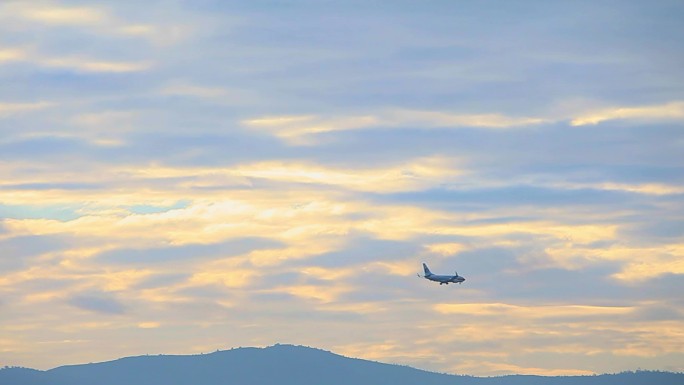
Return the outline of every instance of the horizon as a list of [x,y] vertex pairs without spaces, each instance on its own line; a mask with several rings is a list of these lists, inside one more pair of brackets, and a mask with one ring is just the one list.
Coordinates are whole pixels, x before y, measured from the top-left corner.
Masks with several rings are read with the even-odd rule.
[[[9,369],[26,369],[44,371],[48,371],[64,367],[68,367],[94,365],[109,363],[122,360],[150,357],[199,357],[207,355],[217,354],[239,350],[250,350],[248,349],[263,350],[282,347],[291,348],[302,348],[332,354],[341,358],[365,361],[381,364],[394,366],[405,367],[436,374],[443,374],[453,376],[464,376],[485,378],[492,377],[519,376],[526,376],[528,375],[546,377],[548,375],[522,374],[501,374],[490,376],[483,375],[481,376],[459,373],[438,372],[403,364],[366,359],[345,355],[313,346],[301,345],[286,343],[274,343],[276,344],[265,346],[243,346],[226,348],[208,352],[201,352],[189,354],[173,354],[175,353],[159,354],[151,353],[129,356],[120,357],[103,361],[75,363],[62,365],[56,367],[45,369],[41,369],[19,366],[10,366],[0,367],[0,370]],[[567,375],[548,376],[553,377],[577,376],[581,377],[590,376],[613,375],[629,373],[650,372],[656,372],[678,374],[684,374],[684,371],[667,371],[642,369],[638,368],[619,372]]]
[[[0,3],[0,268],[0,365],[46,368],[146,354],[209,352],[228,346],[267,346],[286,340],[347,356],[442,372],[479,376],[512,374],[577,375],[641,369],[684,372],[684,134],[684,2],[672,0],[648,4],[634,0],[576,1],[565,3],[525,1],[301,1],[135,0],[11,0]],[[444,285],[416,277],[426,262],[434,274],[461,274],[465,283]]]

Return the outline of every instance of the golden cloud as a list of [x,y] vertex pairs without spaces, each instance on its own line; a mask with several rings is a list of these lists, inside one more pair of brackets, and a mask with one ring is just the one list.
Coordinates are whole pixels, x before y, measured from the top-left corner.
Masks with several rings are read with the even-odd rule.
[[593,125],[598,124],[604,121],[621,119],[622,120],[645,120],[649,121],[658,120],[680,120],[684,119],[684,102],[680,101],[674,101],[666,104],[648,106],[607,108],[586,114],[573,119],[570,124],[574,126]]
[[358,115],[325,117],[313,115],[297,115],[269,116],[244,120],[240,122],[245,126],[269,132],[294,144],[312,144],[311,135],[328,132],[366,129],[382,127],[393,127],[397,128],[406,127],[436,128],[471,127],[498,129],[536,125],[548,122],[543,118],[514,117],[496,113],[484,114],[461,114],[448,112],[400,109],[389,109],[368,115]]
[[451,304],[441,303],[433,306],[435,311],[442,314],[466,314],[476,316],[499,315],[513,316],[527,318],[569,317],[601,315],[617,315],[628,314],[635,309],[630,307],[589,306],[583,305],[559,305],[537,306],[524,306],[501,303],[483,303]]

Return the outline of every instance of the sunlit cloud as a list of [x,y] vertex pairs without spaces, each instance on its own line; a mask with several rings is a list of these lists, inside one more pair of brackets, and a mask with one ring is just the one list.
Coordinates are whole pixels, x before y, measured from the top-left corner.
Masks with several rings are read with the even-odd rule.
[[643,281],[664,274],[684,274],[684,266],[682,262],[684,255],[684,250],[680,244],[661,244],[656,247],[620,246],[614,246],[595,248],[589,248],[578,245],[560,245],[546,248],[545,252],[557,263],[566,268],[575,269],[592,264],[598,261],[618,261],[624,264],[624,268],[619,272],[612,275],[611,277],[626,281]]
[[459,243],[436,243],[432,244],[426,245],[426,248],[432,253],[444,256],[452,255],[464,250],[468,247]]
[[310,267],[306,267],[300,270],[301,273],[307,276],[311,276],[316,278],[328,281],[333,281],[341,279],[348,277],[354,273],[354,269],[341,269],[339,268],[331,269],[315,266]]
[[241,287],[250,283],[255,273],[254,271],[250,270],[231,268],[220,270],[213,268],[208,269],[208,270],[196,272],[190,279],[190,283],[201,284],[219,284],[228,287]]
[[54,103],[48,102],[36,102],[32,103],[0,103],[0,118],[5,117],[12,114],[29,112],[37,110],[44,109],[50,107],[54,105]]
[[387,311],[389,309],[381,304],[373,302],[368,303],[326,303],[317,307],[318,310],[328,312],[350,313],[366,315],[369,314]]
[[130,288],[132,286],[151,274],[151,271],[147,270],[135,270],[130,269],[115,271],[109,270],[100,277],[102,283],[99,283],[103,289],[109,292],[113,292]]
[[630,313],[634,310],[629,307],[614,307],[598,306],[570,305],[556,306],[552,305],[546,306],[523,306],[500,303],[475,303],[471,304],[438,304],[434,306],[435,311],[445,314],[495,315],[515,315],[518,317],[529,318],[567,317],[578,316],[609,315],[622,315]]
[[137,72],[144,71],[150,69],[153,64],[149,62],[134,62],[112,61],[95,60],[81,57],[64,57],[60,58],[47,58],[39,60],[37,63],[43,66],[55,68],[63,68],[86,72],[118,73]]
[[49,68],[67,69],[87,73],[125,73],[147,71],[155,65],[150,61],[141,60],[139,61],[102,59],[84,55],[58,56],[41,53],[34,49],[11,49],[9,50],[0,50],[0,64],[12,62],[18,62],[29,63],[40,67]]
[[157,322],[140,322],[142,323],[138,323],[138,327],[142,329],[150,329],[159,328],[161,325],[161,323]]
[[521,117],[509,116],[498,113],[474,114],[461,114],[437,111],[407,110],[395,110],[388,113],[386,119],[391,122],[393,126],[436,127],[473,127],[499,129],[514,127],[534,126],[548,121],[544,119],[535,117]]
[[622,346],[616,347],[612,352],[618,356],[647,357],[657,357],[665,353],[676,353],[680,352],[680,345],[684,339],[684,334],[677,322],[657,322],[657,323],[646,325],[641,329],[634,328],[633,333],[639,333],[640,337]]
[[402,349],[402,345],[396,341],[386,340],[385,341],[372,343],[356,343],[334,346],[335,351],[343,355],[350,357],[361,357],[370,360],[377,360],[395,362],[412,357],[417,358],[425,358],[438,359],[434,356],[434,352],[428,349],[415,348],[410,350],[406,349]]
[[415,259],[411,258],[411,259],[403,261],[399,260],[376,262],[370,263],[364,268],[375,273],[381,273],[402,276],[408,276],[413,275],[417,268]]
[[[469,127],[499,129],[534,126],[547,123],[552,123],[559,120],[540,117],[516,117],[497,113],[479,114],[458,114],[449,112],[399,109],[391,109],[365,115],[330,117],[312,115],[270,116],[243,120],[242,125],[265,131],[296,144],[313,144],[312,135],[329,132],[368,129],[388,127],[393,128],[450,128]],[[684,120],[684,102],[676,101],[662,105],[637,107],[628,107],[599,110],[575,117],[570,122],[572,126],[594,125],[607,120],[627,119],[647,121],[676,120]]]
[[592,125],[598,124],[604,121],[613,120],[630,120],[651,121],[674,120],[684,120],[684,102],[678,101],[674,101],[665,104],[648,106],[626,107],[609,108],[595,111],[575,118],[571,121],[571,125],[575,126]]
[[90,25],[99,23],[106,19],[106,14],[102,10],[92,7],[66,7],[34,5],[29,6],[19,3],[15,3],[5,7],[7,7],[14,11],[14,14],[20,17],[48,24],[67,25]]
[[639,252],[636,249],[630,256],[629,262],[622,271],[613,275],[614,278],[629,282],[638,282],[650,279],[665,274],[684,274],[684,245],[670,245],[659,248],[648,250],[642,250],[645,252]]
[[[120,147],[126,145],[127,141],[125,137],[140,127],[139,120],[141,113],[138,111],[105,110],[107,111],[91,112],[77,115],[70,118],[68,122],[68,126],[61,130],[59,136],[67,138],[73,138],[77,140],[84,140],[97,146],[114,147]],[[51,135],[55,136],[54,131]]]
[[340,295],[351,290],[351,288],[336,286],[295,285],[297,286],[292,286],[278,287],[273,291],[277,293],[287,293],[291,295],[306,300],[327,303],[335,301]]
[[329,117],[310,115],[280,116],[269,116],[243,120],[242,125],[267,132],[296,144],[313,144],[311,135],[329,132],[380,128],[384,127],[395,128],[448,128],[471,127],[497,129],[538,125],[547,122],[543,118],[513,117],[497,113],[485,114],[458,114],[449,112],[393,109],[366,115],[360,115]]
[[565,240],[573,243],[584,244],[603,240],[614,239],[617,229],[617,225],[564,225],[557,223],[541,221],[543,222],[531,221],[533,222],[515,222],[503,224],[488,224],[473,226],[463,226],[457,225],[445,227],[436,225],[435,230],[441,234],[464,235],[477,237],[494,236],[499,236],[507,234],[524,233],[541,235],[545,234],[554,236],[555,238]]
[[593,189],[611,191],[621,191],[628,192],[651,195],[663,195],[684,194],[684,187],[675,184],[657,183],[643,183],[633,184],[609,182],[605,182],[601,183],[552,183],[551,186],[563,188],[576,189]]
[[573,376],[592,375],[596,373],[588,370],[576,369],[548,369],[536,367],[529,367],[507,363],[493,362],[489,362],[481,360],[465,360],[450,369],[456,373],[473,373],[476,375],[504,375],[517,374],[543,376]]
[[[331,232],[328,228],[323,231],[329,235],[323,238],[319,237],[317,232],[315,234],[316,238],[314,243],[309,239],[293,239],[293,236],[288,237],[288,246],[283,248],[273,249],[256,250],[249,253],[247,257],[250,263],[258,268],[264,267],[281,265],[288,261],[298,260],[310,258],[314,256],[337,250],[344,242],[338,239],[331,239],[330,234]],[[343,234],[347,231],[339,231],[338,234]]]
[[299,163],[260,163],[238,167],[234,171],[245,177],[257,178],[294,183],[311,183],[338,186],[360,191],[386,192],[391,191],[404,191],[428,187],[453,180],[461,174],[455,161],[447,158],[435,157],[434,158],[418,159],[389,168],[365,169],[337,169],[322,167],[313,164]]
[[16,61],[23,60],[25,57],[25,52],[20,49],[4,48],[6,49],[0,49],[0,64]]
[[[104,207],[130,206],[137,204],[168,205],[182,199],[186,194],[191,193],[198,197],[204,196],[209,199],[218,199],[223,194],[219,191],[212,191],[209,187],[216,186],[224,189],[229,186],[251,190],[255,179],[294,185],[302,184],[311,185],[309,194],[322,196],[326,193],[313,193],[316,186],[333,186],[351,191],[374,192],[394,192],[419,190],[457,181],[466,172],[458,166],[458,161],[437,156],[406,160],[400,164],[371,168],[348,168],[326,167],[309,162],[269,162],[247,163],[229,168],[216,168],[146,166],[135,168],[124,167],[104,168],[96,164],[83,171],[53,170],[48,167],[33,167],[33,175],[16,175],[22,180],[14,180],[12,185],[35,183],[47,184],[52,183],[59,184],[66,180],[78,179],[81,183],[90,183],[109,186],[126,185],[129,189],[125,192],[113,190],[55,192],[47,196],[40,192],[28,190],[16,190],[5,197],[5,204],[33,204],[36,194],[43,196],[42,205],[80,201],[89,202],[96,197],[99,204],[93,208],[101,215]],[[78,116],[74,122],[89,128],[88,137],[103,139],[135,127],[135,123],[131,120],[134,115],[126,113],[100,113]],[[148,186],[151,181],[170,180],[180,192],[162,190],[151,192]],[[246,197],[253,196],[254,192],[236,192]],[[6,165],[9,173],[22,167],[13,169],[11,165]],[[299,210],[306,208],[310,209],[315,206],[301,206]],[[11,185],[6,185],[6,190],[11,190]],[[86,206],[80,212],[87,213]],[[294,201],[303,199],[289,197]],[[279,195],[263,193],[275,197]],[[269,215],[267,210],[262,215]]]
[[32,3],[13,2],[0,6],[0,19],[4,15],[12,15],[12,19],[4,17],[14,24],[20,22],[19,29],[29,28],[33,29],[42,28],[72,28],[100,35],[143,38],[155,44],[164,45],[180,41],[190,34],[191,28],[185,19],[174,23],[170,23],[166,21],[157,24],[151,23],[131,22],[113,12],[113,7],[87,6],[62,6],[55,2],[44,2]]
[[159,94],[167,96],[178,96],[191,97],[211,100],[225,104],[244,104],[255,100],[255,96],[251,93],[240,90],[230,89],[221,87],[198,85],[185,82],[173,82],[159,89]]

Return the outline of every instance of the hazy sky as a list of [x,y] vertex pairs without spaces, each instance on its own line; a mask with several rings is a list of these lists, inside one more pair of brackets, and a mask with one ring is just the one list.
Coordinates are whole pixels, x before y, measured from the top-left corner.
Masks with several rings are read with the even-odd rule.
[[[486,375],[509,373],[578,374],[638,369],[684,370],[684,2],[680,1],[221,1],[217,0],[127,1],[5,1],[0,2],[0,364],[40,368],[157,353],[191,354],[235,347],[291,343],[313,346],[346,355],[446,372]],[[424,261],[440,274],[457,271],[468,279],[463,285],[443,286],[415,277]]]

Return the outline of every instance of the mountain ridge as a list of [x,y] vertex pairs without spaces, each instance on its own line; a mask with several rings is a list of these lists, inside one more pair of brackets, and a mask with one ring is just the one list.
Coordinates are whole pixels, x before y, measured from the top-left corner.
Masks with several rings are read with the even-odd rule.
[[124,357],[110,361],[62,366],[44,371],[26,368],[9,368],[0,370],[0,385],[116,385],[124,383],[130,385],[180,385],[184,384],[203,385],[236,384],[246,385],[269,384],[292,385],[334,385],[379,384],[406,385],[419,383],[427,385],[539,385],[544,384],[573,385],[641,385],[657,383],[663,385],[684,383],[684,373],[639,371],[589,376],[560,376],[554,377],[522,375],[512,375],[496,377],[479,377],[431,372],[402,365],[383,363],[344,356],[317,348],[283,344],[278,344],[264,348],[243,347],[203,354],[187,355],[147,355]]

